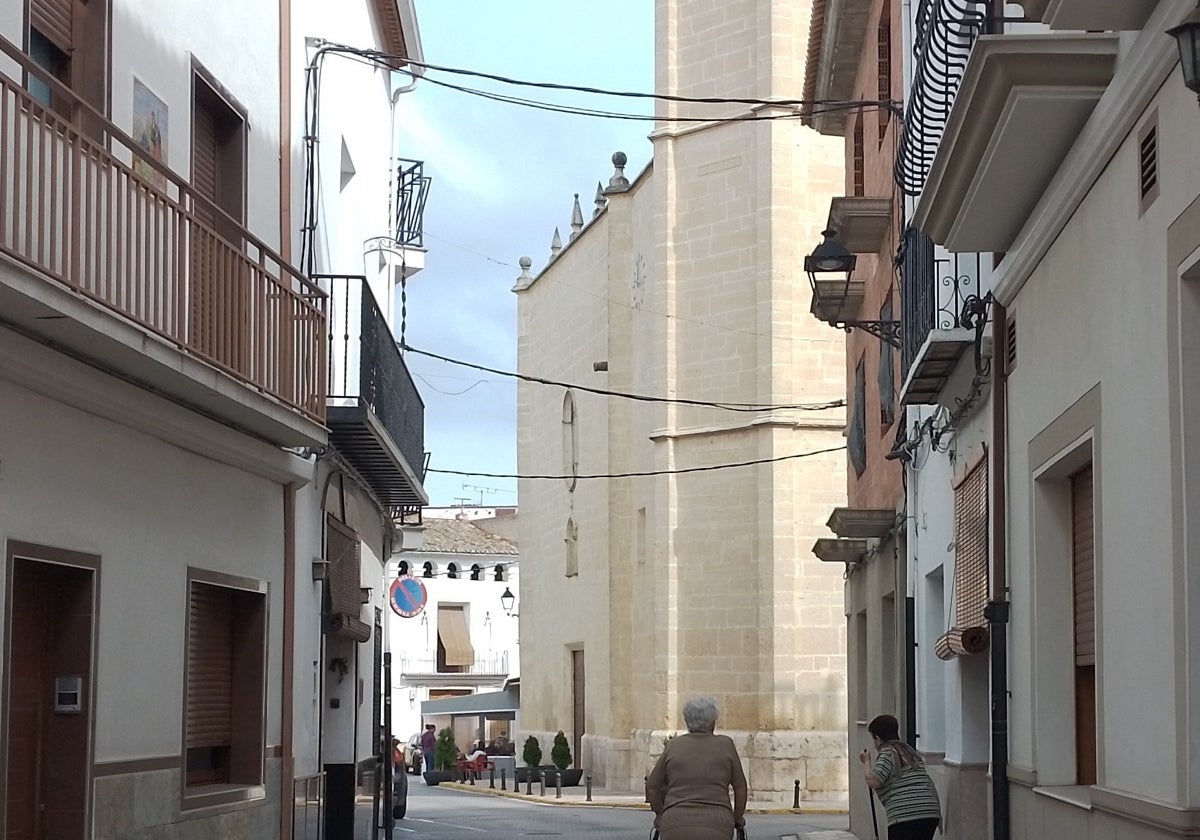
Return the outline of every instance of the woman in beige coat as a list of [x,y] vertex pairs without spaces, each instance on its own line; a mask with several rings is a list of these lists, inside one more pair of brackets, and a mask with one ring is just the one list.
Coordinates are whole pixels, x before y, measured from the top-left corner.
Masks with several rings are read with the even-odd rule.
[[[730,840],[735,829],[744,827],[744,814],[747,801],[747,782],[733,741],[727,736],[714,734],[718,711],[715,701],[710,698],[698,698],[685,702],[682,712],[689,733],[670,739],[647,781],[647,797],[656,816],[654,823],[661,840]],[[733,789],[733,803],[731,807],[729,789]]]

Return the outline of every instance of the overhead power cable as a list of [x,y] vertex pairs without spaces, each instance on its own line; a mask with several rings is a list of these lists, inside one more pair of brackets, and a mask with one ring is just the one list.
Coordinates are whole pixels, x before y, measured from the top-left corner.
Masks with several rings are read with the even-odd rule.
[[666,470],[605,474],[556,475],[552,474],[503,474],[427,468],[426,472],[451,475],[509,479],[607,479],[674,475],[721,470],[801,459],[846,450],[846,445],[839,446],[791,455],[724,464]]
[[416,348],[406,343],[399,343],[400,349],[452,364],[539,384],[555,386],[584,392],[648,402],[697,406],[742,412],[758,412],[782,410],[822,411],[845,406],[844,400],[835,400],[824,403],[769,405],[755,403],[717,402],[635,394],[563,382],[499,369],[460,360]]

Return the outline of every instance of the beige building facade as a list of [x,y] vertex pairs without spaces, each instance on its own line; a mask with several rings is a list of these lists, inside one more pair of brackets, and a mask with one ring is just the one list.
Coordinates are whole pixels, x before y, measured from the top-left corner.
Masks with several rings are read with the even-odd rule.
[[[679,707],[692,695],[713,695],[722,709],[717,729],[735,737],[756,800],[790,801],[797,779],[804,799],[844,798],[846,790],[845,646],[841,569],[820,563],[809,550],[833,507],[845,500],[844,338],[806,317],[811,300],[801,268],[804,253],[819,236],[831,196],[842,189],[841,145],[801,126],[792,107],[666,102],[659,105],[652,162],[631,182],[624,177],[622,154],[587,226],[577,212],[569,241],[535,277],[528,259],[514,289],[519,297],[519,367],[522,372],[602,391],[654,396],[658,401],[635,400],[573,388],[520,385],[518,471],[528,477],[520,483],[523,584],[519,609],[522,663],[521,737],[537,735],[545,751],[554,732],[568,732],[577,764],[611,789],[640,789],[667,736],[683,727]],[[674,0],[658,4],[655,36],[658,92],[688,97],[793,98],[801,86],[809,3]]]

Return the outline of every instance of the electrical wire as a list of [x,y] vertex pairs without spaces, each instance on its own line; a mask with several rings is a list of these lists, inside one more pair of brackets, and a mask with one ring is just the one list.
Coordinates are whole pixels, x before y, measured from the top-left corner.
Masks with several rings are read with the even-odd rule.
[[617,397],[640,401],[705,407],[744,412],[757,412],[781,410],[795,410],[818,411],[842,407],[846,404],[843,399],[817,404],[766,405],[754,403],[716,402],[635,394],[562,382],[498,369],[445,356],[416,348],[406,344],[399,344],[401,350],[440,360],[444,362],[539,384],[561,387],[600,395]]
[[713,471],[787,461],[811,457],[846,450],[845,444],[839,446],[790,455],[725,464],[667,470],[605,474],[558,475],[552,474],[502,474],[430,468],[426,469],[426,473],[508,479],[525,479],[568,480],[629,478],[674,475]]

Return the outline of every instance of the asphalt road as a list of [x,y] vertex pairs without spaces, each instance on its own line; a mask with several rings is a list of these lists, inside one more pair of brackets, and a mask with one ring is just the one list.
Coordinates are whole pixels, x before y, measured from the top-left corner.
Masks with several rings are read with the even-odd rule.
[[[515,840],[532,837],[620,840],[648,840],[652,814],[645,810],[592,806],[548,805],[425,786],[417,781],[410,785],[407,817],[397,823],[393,840]],[[750,840],[773,840],[793,834],[803,839],[807,832],[846,827],[846,815],[780,815],[748,814],[747,827]],[[370,840],[370,806],[359,805],[360,840]]]

